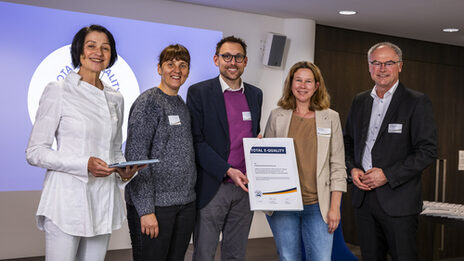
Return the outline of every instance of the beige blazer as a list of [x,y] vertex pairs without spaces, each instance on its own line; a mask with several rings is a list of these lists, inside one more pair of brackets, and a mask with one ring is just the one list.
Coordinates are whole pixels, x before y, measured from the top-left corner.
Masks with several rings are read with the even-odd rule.
[[[327,224],[327,214],[330,207],[330,203],[331,191],[339,191],[346,192],[346,172],[344,152],[344,146],[341,125],[338,113],[330,109],[316,111],[315,114],[317,133],[317,191],[321,214]],[[285,110],[279,107],[272,111],[267,122],[264,137],[268,138],[277,137],[287,137],[293,110]]]

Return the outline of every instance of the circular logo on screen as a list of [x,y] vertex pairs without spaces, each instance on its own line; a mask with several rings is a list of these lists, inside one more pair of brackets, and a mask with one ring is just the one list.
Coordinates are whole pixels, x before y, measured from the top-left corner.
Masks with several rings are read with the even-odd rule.
[[[50,82],[63,80],[73,69],[70,51],[71,45],[66,45],[54,51],[43,60],[36,69],[29,84],[28,97],[28,111],[31,122],[34,124],[36,112],[38,108],[40,98],[46,86]],[[102,72],[100,76],[101,80],[112,86],[117,91],[123,95],[125,104],[124,105],[123,136],[123,142],[125,141],[127,133],[127,120],[129,111],[132,104],[140,93],[139,87],[135,75],[130,67],[121,56],[118,56],[116,63],[111,67]]]

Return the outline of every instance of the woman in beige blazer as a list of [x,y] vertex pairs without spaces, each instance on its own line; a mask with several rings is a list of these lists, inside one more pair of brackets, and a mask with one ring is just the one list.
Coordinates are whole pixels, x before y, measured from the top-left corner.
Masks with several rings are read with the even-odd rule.
[[306,260],[315,260],[319,261],[330,260],[333,240],[333,233],[340,223],[340,205],[342,192],[346,192],[346,177],[342,131],[338,113],[330,109],[329,95],[319,68],[310,62],[297,62],[290,70],[285,82],[283,94],[278,103],[279,107],[273,110],[268,120],[265,132],[265,137],[290,137],[294,139],[301,189],[304,207],[304,211],[277,211],[267,217],[275,239],[281,261],[286,260],[302,260],[302,242],[305,252]]

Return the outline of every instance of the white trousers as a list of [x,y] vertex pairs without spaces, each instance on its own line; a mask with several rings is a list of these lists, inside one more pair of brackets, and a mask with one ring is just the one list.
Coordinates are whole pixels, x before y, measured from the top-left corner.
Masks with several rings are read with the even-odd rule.
[[46,244],[46,261],[104,261],[108,246],[110,237],[110,234],[99,235],[92,237],[83,237],[70,235],[62,231],[49,219],[45,217],[44,225]]

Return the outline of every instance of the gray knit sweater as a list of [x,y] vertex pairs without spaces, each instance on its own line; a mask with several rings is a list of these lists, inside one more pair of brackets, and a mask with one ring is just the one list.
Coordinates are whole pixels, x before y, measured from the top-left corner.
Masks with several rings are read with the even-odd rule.
[[[187,106],[180,96],[169,96],[156,87],[148,90],[140,95],[131,107],[128,124],[128,134],[126,143],[125,156],[127,161],[149,159],[160,159],[159,163],[151,164],[147,168],[140,170],[138,175],[126,186],[125,194],[127,203],[135,206],[139,216],[155,212],[155,206],[164,206],[183,205],[194,201],[196,196],[194,189],[196,178],[196,170],[192,135],[191,130],[191,120]],[[180,119],[180,125],[176,120]]]

